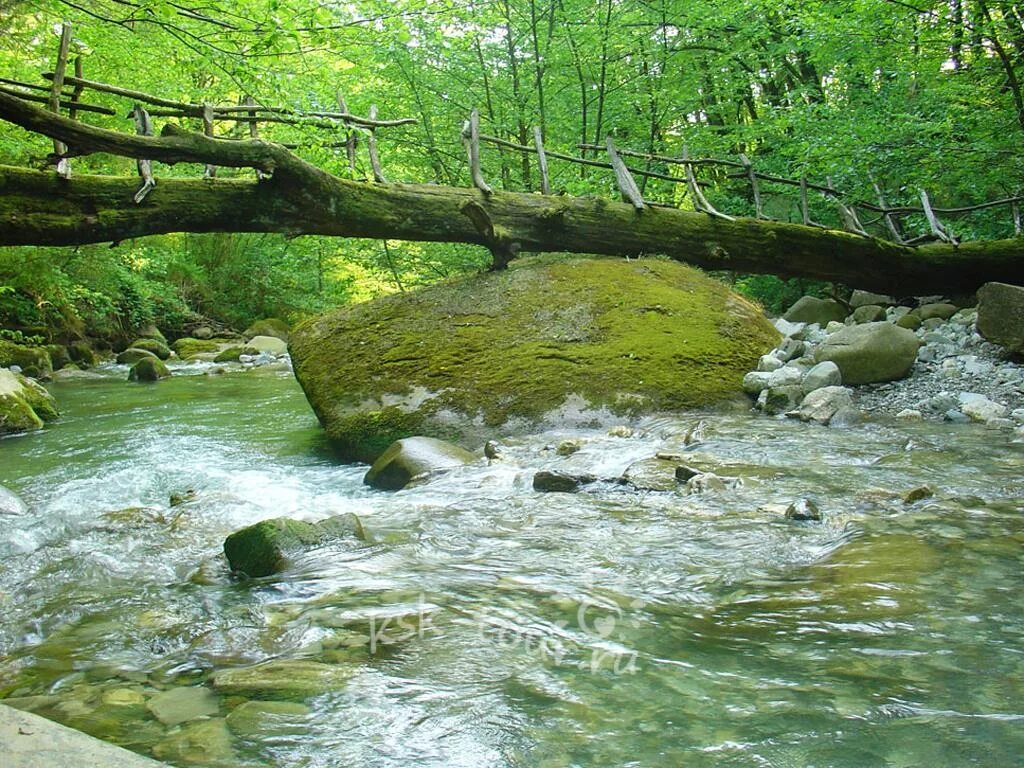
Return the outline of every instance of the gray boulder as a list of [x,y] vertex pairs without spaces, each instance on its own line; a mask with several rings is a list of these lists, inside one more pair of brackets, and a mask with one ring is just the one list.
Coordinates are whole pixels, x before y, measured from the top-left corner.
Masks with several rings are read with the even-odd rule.
[[923,321],[934,319],[947,320],[957,313],[958,307],[949,303],[942,302],[922,305],[916,310]]
[[1000,345],[1017,355],[1024,355],[1024,287],[994,282],[985,284],[978,290],[977,325],[978,333],[989,341]]
[[851,316],[855,324],[861,324],[886,320],[886,311],[884,307],[877,305],[864,305],[855,309]]
[[270,336],[255,336],[246,343],[243,353],[247,355],[258,355],[262,353],[267,353],[277,356],[285,355],[288,351],[286,342],[276,337]]
[[811,421],[828,425],[837,414],[847,408],[853,408],[853,403],[851,391],[841,386],[829,386],[811,391],[802,401],[796,415],[803,421]]
[[762,391],[756,404],[757,408],[769,415],[776,415],[788,412],[794,408],[800,403],[803,396],[803,389],[798,383],[794,385],[774,386]]
[[817,362],[832,361],[840,368],[843,382],[848,385],[855,385],[896,380],[908,375],[917,357],[920,341],[913,332],[887,322],[877,322],[850,326],[828,337],[817,350],[816,357]]
[[876,305],[886,307],[896,304],[895,298],[891,296],[874,293],[860,290],[854,290],[849,300],[849,304],[851,308],[856,309],[863,306]]
[[815,323],[824,328],[831,321],[842,322],[847,315],[847,309],[840,303],[832,299],[822,299],[811,296],[804,296],[795,303],[782,317],[787,321],[792,322]]
[[803,392],[806,394],[825,387],[841,386],[843,382],[841,372],[838,366],[832,361],[825,361],[815,365],[804,375],[802,383]]
[[396,440],[373,464],[364,477],[364,483],[372,487],[384,490],[401,490],[415,477],[451,469],[471,463],[477,458],[468,451],[458,446],[436,438],[417,436]]

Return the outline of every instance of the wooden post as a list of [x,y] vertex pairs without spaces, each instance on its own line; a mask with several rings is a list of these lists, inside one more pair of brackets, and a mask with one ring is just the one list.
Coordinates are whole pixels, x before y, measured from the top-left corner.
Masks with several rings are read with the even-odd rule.
[[755,218],[760,219],[765,219],[763,212],[762,204],[757,176],[749,159],[744,153],[740,153],[739,158],[744,168],[751,186],[754,200],[755,210]]
[[76,57],[74,66],[76,83],[71,96],[71,103],[69,111],[69,119],[76,120],[78,116],[78,103],[84,92],[84,86],[80,83],[84,76],[82,56]]
[[541,181],[541,193],[545,195],[550,195],[550,186],[549,182],[547,158],[544,150],[542,133],[540,127],[534,127],[534,141],[538,158],[538,164]]
[[[135,194],[133,199],[136,204],[141,204],[150,191],[155,187],[156,183],[152,173],[151,161],[147,159],[137,159],[138,170],[143,182]],[[150,118],[146,110],[140,104],[134,104],[133,115],[137,133],[143,136],[152,136],[153,134]]]
[[[868,233],[864,229],[861,223],[854,207],[845,205],[837,194],[830,194],[829,196],[836,203],[844,228],[851,232],[862,236],[869,237]],[[831,177],[826,177],[827,186],[834,189],[833,181]]]
[[[49,109],[55,114],[60,114],[60,99],[63,88],[72,32],[72,25],[68,22],[63,22],[61,30],[61,35],[50,95]],[[55,140],[53,142],[54,152],[57,157],[56,168],[58,175],[66,179],[71,177],[71,168],[69,160],[63,156],[67,151],[67,146],[62,142]]]
[[[382,183],[386,182],[382,169],[378,153],[374,128],[368,128],[368,152],[372,171],[375,182]],[[370,120],[376,120],[377,116],[377,107],[375,104],[370,107],[368,115]]]
[[733,217],[727,215],[717,211],[705,197],[696,179],[692,164],[688,162],[688,148],[684,145],[682,149],[682,159],[684,162],[684,171],[686,178],[688,187],[693,198],[696,210],[706,213],[710,216],[717,218],[721,218],[730,221],[735,221]]
[[[259,140],[259,135],[258,124],[256,120],[257,112],[251,111],[246,114],[253,119],[248,125],[249,134],[250,140]],[[256,107],[256,103],[252,97],[247,95],[243,101],[243,105]],[[259,169],[256,169],[257,180],[263,180],[269,178],[270,175]]]
[[462,133],[462,142],[466,146],[472,179],[474,186],[486,194],[492,194],[493,190],[485,181],[482,174],[479,149],[480,139],[478,110],[474,109],[471,113],[470,119],[465,123]]
[[[214,134],[213,121],[214,117],[212,105],[205,103],[202,106],[202,114],[203,132],[205,136],[213,138]],[[216,166],[211,164],[206,164],[204,171],[204,178],[214,178],[216,175]]]
[[948,243],[957,244],[958,240],[948,232],[938,219],[932,208],[929,197],[926,191],[922,188],[920,191],[920,196],[925,215],[932,233],[940,240]]
[[893,241],[899,244],[903,244],[905,240],[901,225],[898,219],[888,211],[888,204],[881,188],[874,178],[871,178],[872,183],[878,199],[880,207],[883,209],[883,216],[886,226],[893,238]]
[[619,156],[615,148],[612,136],[608,135],[606,139],[606,149],[614,172],[617,185],[624,200],[632,204],[637,211],[641,211],[646,207],[640,191],[628,169]]
[[[356,161],[356,154],[358,138],[355,132],[351,130],[350,125],[346,123],[345,145],[347,160],[349,167],[351,176],[354,178],[357,172]],[[348,114],[348,107],[345,97],[339,92],[337,96],[338,107],[342,113]]]
[[807,181],[805,175],[801,175],[799,182],[800,182],[800,201],[802,222],[804,226],[812,226],[812,224],[809,213],[809,207],[807,189]]
[[1015,201],[1011,204],[1011,208],[1014,227],[1014,233],[1016,237],[1020,237],[1022,234],[1022,221],[1019,203]]

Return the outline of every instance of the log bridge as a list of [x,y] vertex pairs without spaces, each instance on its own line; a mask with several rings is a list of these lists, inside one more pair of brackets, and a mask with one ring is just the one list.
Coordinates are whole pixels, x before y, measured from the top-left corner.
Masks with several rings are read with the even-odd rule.
[[[663,157],[616,148],[610,136],[604,147],[581,145],[582,151],[606,151],[608,162],[545,151],[539,130],[532,148],[481,134],[477,112],[473,111],[462,132],[473,187],[387,182],[376,147],[375,130],[415,122],[411,119],[377,120],[375,107],[365,119],[350,113],[341,101],[338,112],[305,113],[258,105],[250,99],[235,108],[182,104],[84,79],[78,62],[74,76],[65,76],[70,27],[66,24],[47,100],[30,92],[38,86],[5,79],[0,91],[0,119],[55,142],[47,171],[0,165],[0,245],[72,246],[177,232],[257,232],[475,244],[491,250],[494,269],[502,269],[520,252],[558,251],[631,257],[656,253],[707,269],[813,278],[891,294],[966,293],[991,280],[1024,285],[1024,250],[1018,196],[958,209],[935,208],[923,190],[920,207],[889,207],[876,184],[879,203],[847,202],[835,187],[759,173],[745,155],[735,161]],[[256,126],[261,122],[301,123],[347,131],[343,143],[355,176],[355,135],[366,135],[372,180],[343,179],[303,160],[287,146],[259,139]],[[485,181],[479,160],[482,142],[536,155],[541,184],[539,194],[494,190]],[[550,194],[548,159],[564,160],[612,170],[622,201]],[[739,218],[716,210],[704,195],[696,170],[715,164],[731,168],[730,176],[750,183],[755,215]],[[1011,208],[1015,236],[1000,240],[960,242],[938,216],[956,215],[995,206]],[[103,112],[103,108],[80,101],[85,88],[133,99],[134,134],[94,127],[76,119],[80,112]],[[772,221],[762,213],[761,182],[799,187],[802,223]],[[71,159],[95,153],[106,153],[138,160],[139,178],[71,174]],[[695,211],[644,201],[634,176],[653,176],[685,185]],[[822,227],[809,219],[808,191],[824,195],[837,206],[843,229]],[[167,122],[159,136],[152,135],[151,114],[139,102],[159,107],[158,116],[201,119],[202,133]],[[200,178],[155,178],[153,164],[199,163],[205,170]],[[249,126],[249,139],[217,138],[211,126],[219,119]],[[679,176],[627,167],[629,156],[679,166]],[[858,218],[857,207],[875,212],[889,237],[872,237]],[[904,236],[903,218],[923,214],[930,231],[915,237]],[[217,178],[217,167],[254,169],[255,178]]]

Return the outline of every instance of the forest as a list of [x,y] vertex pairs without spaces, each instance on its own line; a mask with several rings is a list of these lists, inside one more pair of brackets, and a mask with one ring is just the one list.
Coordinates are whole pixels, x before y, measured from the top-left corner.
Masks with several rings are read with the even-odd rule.
[[[695,206],[671,157],[750,158],[761,173],[830,184],[851,199],[916,207],[923,188],[937,208],[966,207],[1021,194],[1019,142],[1024,135],[1024,11],[1018,3],[957,0],[920,4],[878,0],[823,2],[539,0],[304,3],[297,0],[220,0],[200,5],[162,0],[18,0],[1,5],[0,77],[13,82],[47,84],[39,75],[52,71],[63,21],[73,25],[69,62],[85,78],[188,103],[239,105],[247,99],[304,114],[342,112],[408,122],[374,132],[388,180],[471,186],[471,172],[459,137],[469,113],[478,109],[482,135],[530,147],[537,128],[548,153],[602,160],[607,136],[626,152],[645,200],[686,210]],[[200,318],[239,327],[266,315],[298,320],[325,308],[421,285],[488,265],[490,254],[473,246],[268,234],[172,234],[98,246],[5,248],[0,255],[0,322],[8,335],[123,337],[151,321],[172,331]],[[311,120],[260,124],[260,137],[287,145],[303,158],[343,178],[372,179],[365,127]],[[498,189],[534,192],[541,184],[533,157],[491,144],[481,153],[483,175]],[[618,197],[612,173],[551,158],[550,185],[554,194]],[[719,210],[752,216],[751,192],[726,166],[701,167],[703,194]],[[827,292],[824,284],[731,273],[736,287],[776,311],[807,291]],[[1012,237],[1019,210],[1002,205],[945,221],[964,240]],[[51,142],[5,123],[0,126],[0,164],[47,167]],[[89,90],[83,100],[114,113],[80,115],[88,124],[131,132],[125,99]],[[801,221],[800,194],[791,186],[763,184],[765,215],[784,221]],[[135,161],[104,154],[73,160],[74,173],[133,175]],[[812,220],[839,227],[835,205],[823,195],[811,195],[808,205]],[[156,177],[199,177],[202,165],[157,165]],[[249,137],[248,124],[226,120],[214,125],[218,137]],[[912,214],[902,222],[910,236],[929,230],[924,215]],[[200,131],[197,119],[169,117],[162,120]],[[873,233],[886,234],[881,215],[864,222]],[[253,171],[221,168],[217,177],[252,176]]]

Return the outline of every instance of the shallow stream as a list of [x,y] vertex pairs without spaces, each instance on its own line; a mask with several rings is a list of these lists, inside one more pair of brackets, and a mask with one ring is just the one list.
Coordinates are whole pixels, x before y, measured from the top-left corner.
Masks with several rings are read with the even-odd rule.
[[[41,433],[0,440],[0,481],[29,503],[28,515],[0,517],[0,697],[92,734],[179,765],[228,766],[841,766],[1024,766],[1024,443],[975,425],[881,423],[831,430],[732,411],[645,421],[633,437],[610,437],[607,428],[506,441],[501,461],[480,462],[404,492],[382,493],[362,486],[363,467],[338,465],[291,374],[255,371],[221,376],[179,375],[153,386],[128,385],[120,368],[102,377],[53,385],[64,418]],[[220,549],[227,533],[264,518],[286,515],[311,520],[344,512],[358,513],[372,541],[309,552],[279,577],[244,582],[230,577]],[[536,469],[563,469],[612,476],[661,451],[745,480],[740,488],[697,495],[670,492],[534,493],[530,481]],[[267,663],[303,661],[254,686],[214,685],[212,674]],[[796,523],[765,507],[803,497],[818,501],[824,522]],[[184,722],[157,706],[174,688],[195,688],[178,703]],[[576,436],[586,439],[579,453],[561,457],[550,446]],[[901,495],[925,484],[935,495],[907,505]],[[168,497],[190,490],[196,497],[172,509]],[[687,444],[687,436],[702,419],[704,440]]]

